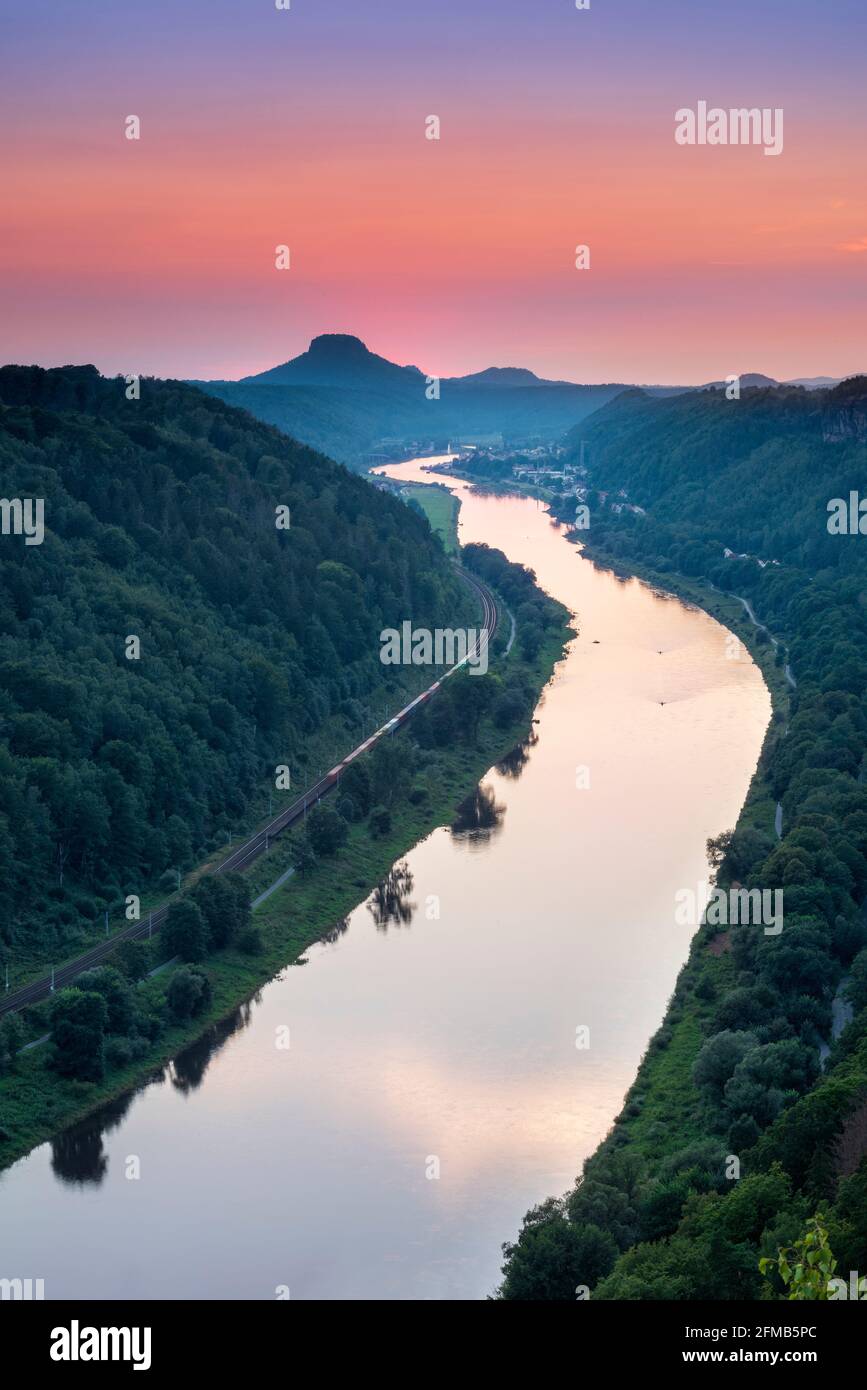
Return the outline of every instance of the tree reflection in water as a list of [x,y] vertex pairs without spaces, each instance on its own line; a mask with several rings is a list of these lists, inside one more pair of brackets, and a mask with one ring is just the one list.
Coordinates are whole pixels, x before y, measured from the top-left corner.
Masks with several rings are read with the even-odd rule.
[[502,775],[513,780],[519,779],[530,759],[531,750],[536,746],[539,740],[535,730],[531,730],[527,737],[507,754],[501,761],[496,764],[496,770]]
[[504,804],[496,802],[495,789],[480,783],[473,793],[460,804],[453,822],[450,828],[453,838],[467,842],[471,846],[482,846],[501,830],[506,808]]
[[51,1141],[51,1168],[58,1180],[67,1186],[101,1185],[108,1173],[108,1157],[104,1148],[104,1138],[120,1125],[137,1095],[154,1084],[160,1085],[169,1080],[174,1088],[183,1093],[190,1093],[200,1086],[209,1065],[231,1036],[249,1025],[254,1007],[261,996],[257,993],[228,1017],[212,1027],[205,1036],[186,1048],[167,1066],[156,1069],[147,1080],[135,1090],[103,1106],[86,1120],[63,1131]]
[[172,1086],[183,1094],[188,1094],[199,1088],[211,1062],[234,1034],[249,1026],[254,1006],[260,1001],[261,992],[257,992],[229,1016],[215,1024],[206,1034],[179,1053],[169,1065],[169,1074]]
[[416,905],[408,900],[414,885],[413,876],[406,861],[402,861],[395,865],[374,891],[367,905],[370,912],[379,931],[386,932],[390,926],[407,926],[411,922]]
[[344,917],[332,925],[321,937],[321,941],[327,944],[335,944],[348,930],[350,921],[349,917]]
[[100,1109],[96,1115],[65,1130],[51,1141],[51,1165],[53,1173],[61,1183],[72,1186],[101,1185],[106,1175],[109,1162],[103,1148],[103,1137],[120,1126],[134,1098],[134,1092],[120,1097]]

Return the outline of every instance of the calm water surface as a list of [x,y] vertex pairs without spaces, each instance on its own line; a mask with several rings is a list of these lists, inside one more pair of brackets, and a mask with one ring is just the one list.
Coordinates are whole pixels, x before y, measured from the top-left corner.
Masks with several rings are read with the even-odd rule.
[[[487,777],[455,827],[438,829],[412,851],[387,895],[355,910],[334,940],[311,949],[307,967],[287,969],[214,1038],[182,1055],[163,1077],[87,1125],[39,1148],[0,1178],[0,1275],[46,1279],[46,1297],[271,1299],[281,1284],[297,1299],[478,1299],[498,1282],[501,1242],[513,1236],[527,1207],[566,1188],[615,1117],[689,948],[688,931],[674,923],[674,894],[705,876],[705,838],[733,825],[754,769],[770,712],[769,696],[751,659],[728,659],[725,629],[707,616],[638,584],[595,571],[533,500],[476,497],[455,481],[462,498],[461,540],[487,542],[534,569],[542,585],[577,614],[581,630],[540,701],[531,743]],[[417,461],[387,469],[395,477],[430,481]],[[291,1028],[292,1050],[277,1050],[275,1029]],[[590,1049],[575,1049],[578,1027],[590,1027]],[[141,1162],[140,1180],[124,1176],[130,1155]],[[589,769],[590,788],[576,787],[578,767]],[[439,898],[439,918],[428,919],[430,896]]]

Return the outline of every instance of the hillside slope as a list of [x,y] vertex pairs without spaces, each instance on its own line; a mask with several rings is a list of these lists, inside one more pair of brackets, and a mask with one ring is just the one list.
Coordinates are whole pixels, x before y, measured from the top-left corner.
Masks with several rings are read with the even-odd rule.
[[[67,952],[106,906],[116,910],[126,892],[141,894],[167,871],[184,870],[239,829],[256,793],[279,765],[289,766],[294,785],[302,785],[325,721],[342,721],[344,746],[357,736],[375,694],[380,711],[402,669],[381,665],[379,632],[408,618],[428,626],[453,625],[469,598],[423,518],[322,456],[186,384],[143,380],[139,401],[127,401],[122,379],[103,380],[92,366],[56,369],[9,367],[0,370],[0,491],[4,497],[44,499],[46,537],[36,546],[11,533],[0,538],[0,959],[52,960]],[[277,529],[277,507],[290,508],[290,529]]]
[[[708,848],[719,888],[782,892],[782,930],[769,932],[753,919],[742,925],[705,923],[696,934],[669,1007],[610,1135],[586,1164],[574,1190],[529,1212],[517,1240],[507,1247],[501,1298],[572,1300],[579,1285],[601,1300],[687,1300],[784,1297],[778,1274],[763,1278],[757,1262],[802,1237],[809,1219],[821,1212],[840,1274],[867,1266],[867,790],[867,538],[828,534],[827,502],[865,479],[867,379],[857,378],[820,393],[789,388],[748,391],[736,403],[713,391],[662,401],[631,392],[597,413],[580,431],[589,472],[590,529],[575,533],[596,559],[679,583],[687,575],[696,595],[713,605],[711,586],[743,595],[781,640],[776,663],[790,662],[796,677],[787,727],[778,708],[750,796],[733,835],[724,832]],[[832,1043],[832,1020],[844,1001],[855,1018]],[[575,498],[559,497],[554,510],[565,520],[575,515]],[[774,834],[773,803],[782,803],[782,838]]]

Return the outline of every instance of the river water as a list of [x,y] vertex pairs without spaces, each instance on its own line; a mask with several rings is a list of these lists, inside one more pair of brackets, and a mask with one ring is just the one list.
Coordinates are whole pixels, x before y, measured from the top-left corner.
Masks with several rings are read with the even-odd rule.
[[[438,829],[412,850],[386,894],[357,908],[332,940],[310,949],[306,967],[287,969],[213,1038],[182,1055],[163,1076],[89,1123],[36,1150],[0,1177],[0,1276],[44,1278],[46,1298],[247,1298],[344,1299],[479,1299],[499,1280],[500,1243],[513,1237],[528,1206],[567,1187],[612,1123],[688,951],[689,929],[675,924],[675,894],[706,876],[705,840],[735,824],[771,712],[761,675],[745,651],[735,660],[726,630],[706,615],[638,584],[595,570],[534,500],[474,496],[455,479],[462,500],[461,540],[487,542],[534,569],[542,586],[576,613],[580,632],[540,700],[530,742],[486,778],[453,827]],[[385,471],[405,480],[430,481],[416,460]],[[283,1027],[290,1028],[291,1048],[274,1045]]]

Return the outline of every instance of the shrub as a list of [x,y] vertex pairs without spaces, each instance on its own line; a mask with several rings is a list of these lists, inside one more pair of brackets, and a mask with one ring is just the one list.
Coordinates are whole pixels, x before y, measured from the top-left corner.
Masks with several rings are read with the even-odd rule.
[[210,982],[204,970],[195,966],[187,966],[173,973],[166,995],[168,1008],[172,1017],[177,1021],[183,1021],[202,1012],[210,1001],[212,994]]
[[295,853],[294,864],[296,871],[302,876],[311,872],[316,866],[317,858],[307,835],[303,834],[299,837]]
[[757,1046],[757,1039],[753,1033],[724,1030],[709,1038],[702,1047],[693,1066],[693,1079],[697,1087],[706,1093],[711,1100],[718,1102],[721,1098],[725,1086],[738,1064],[746,1054]]
[[119,1068],[129,1065],[132,1058],[133,1052],[130,1041],[126,1036],[116,1035],[107,1039],[105,1045],[105,1063],[108,1070]]
[[382,837],[390,832],[392,823],[391,814],[388,808],[383,806],[377,806],[370,812],[369,823],[372,834],[377,837]]
[[264,947],[262,937],[259,929],[251,925],[239,935],[237,943],[238,948],[243,954],[251,956],[261,954]]

